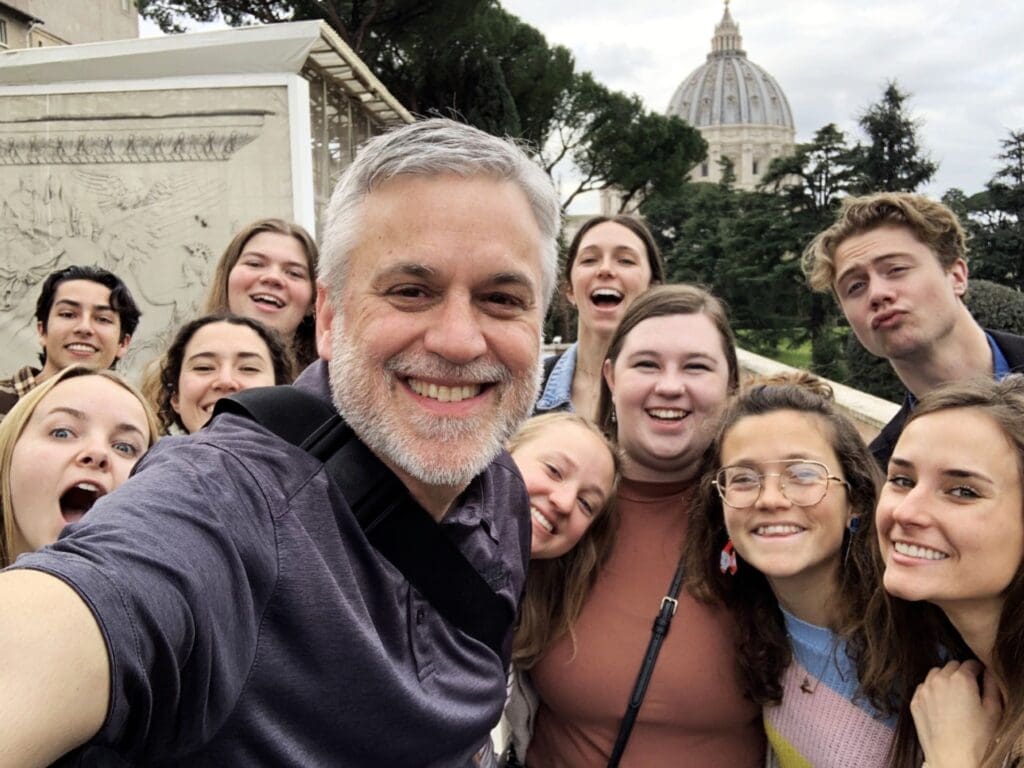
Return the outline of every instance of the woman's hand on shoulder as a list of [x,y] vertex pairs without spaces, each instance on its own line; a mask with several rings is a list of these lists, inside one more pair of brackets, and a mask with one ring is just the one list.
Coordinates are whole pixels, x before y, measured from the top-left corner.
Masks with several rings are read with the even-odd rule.
[[[977,660],[963,662],[951,661],[941,668],[933,668],[916,690],[911,702],[910,709],[928,768],[978,768],[995,731],[1002,712],[1002,700],[994,677]],[[978,679],[983,671],[984,677],[980,686]]]

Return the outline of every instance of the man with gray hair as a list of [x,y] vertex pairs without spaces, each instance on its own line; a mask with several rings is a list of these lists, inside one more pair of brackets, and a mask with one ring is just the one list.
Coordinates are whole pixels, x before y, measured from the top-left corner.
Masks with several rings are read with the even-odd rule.
[[[527,494],[502,442],[531,410],[536,395],[541,326],[554,286],[559,203],[549,178],[516,145],[451,121],[435,118],[369,140],[339,182],[327,212],[316,308],[319,360],[304,372],[294,387],[334,405],[354,434],[350,440],[388,480],[382,485],[414,500],[426,523],[486,585],[508,621],[484,630],[498,641],[489,643],[462,626],[369,539],[346,483],[317,457],[240,414],[222,413],[198,435],[164,440],[143,459],[132,479],[101,501],[51,548],[25,556],[0,576],[0,766],[48,764],[66,753],[77,764],[251,765],[466,766],[479,760],[503,706],[513,617],[523,586],[530,539]],[[412,532],[405,548],[434,547]]]

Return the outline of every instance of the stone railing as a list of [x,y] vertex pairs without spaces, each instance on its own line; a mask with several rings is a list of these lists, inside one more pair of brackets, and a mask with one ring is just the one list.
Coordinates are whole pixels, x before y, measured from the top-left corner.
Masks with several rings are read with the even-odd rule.
[[[854,422],[865,441],[870,441],[895,414],[899,405],[836,382],[828,381],[833,390],[837,405]],[[740,349],[738,355],[741,371],[746,376],[769,376],[796,372],[796,369],[768,358]],[[562,350],[568,345],[562,344],[545,345],[543,355],[548,355]]]

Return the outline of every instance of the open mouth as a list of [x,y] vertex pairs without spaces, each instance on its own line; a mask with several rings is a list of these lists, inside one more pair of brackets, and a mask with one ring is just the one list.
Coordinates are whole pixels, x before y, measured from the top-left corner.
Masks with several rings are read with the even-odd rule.
[[653,408],[645,410],[647,414],[656,420],[667,422],[675,422],[680,421],[687,416],[690,412],[681,409],[663,408]]
[[593,304],[600,308],[612,308],[616,307],[622,303],[624,299],[622,292],[612,288],[598,288],[590,294],[590,298]]
[[64,492],[59,499],[61,514],[68,523],[76,522],[83,517],[101,496],[105,495],[105,491],[96,484],[88,482],[79,482]]
[[531,513],[532,519],[536,522],[545,530],[549,533],[554,534],[556,531],[556,527],[553,521],[550,520],[534,506],[531,505]]
[[77,342],[65,345],[65,349],[73,353],[86,354],[92,354],[98,351],[96,347],[92,345]]
[[259,304],[279,309],[285,307],[285,302],[281,299],[271,294],[259,293],[250,296],[251,300]]
[[479,384],[447,385],[442,385],[413,378],[406,379],[411,390],[421,396],[436,400],[443,403],[458,402],[478,396],[483,389],[483,385]]
[[754,534],[758,536],[769,537],[779,537],[802,533],[805,529],[799,526],[792,524],[771,524],[761,526],[755,529]]
[[946,559],[950,556],[946,553],[923,546],[898,541],[893,543],[893,547],[896,552],[907,557],[916,559],[934,561]]

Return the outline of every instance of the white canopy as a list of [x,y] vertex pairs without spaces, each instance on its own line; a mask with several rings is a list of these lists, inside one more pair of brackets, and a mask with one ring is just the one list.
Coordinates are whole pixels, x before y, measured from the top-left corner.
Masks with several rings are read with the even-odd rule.
[[385,125],[412,122],[413,118],[356,55],[326,23],[315,20],[97,43],[12,50],[0,53],[0,86],[34,86],[95,81],[125,81],[125,90],[131,90],[130,81],[197,76],[275,73],[299,74],[310,60],[327,77],[360,102]]

